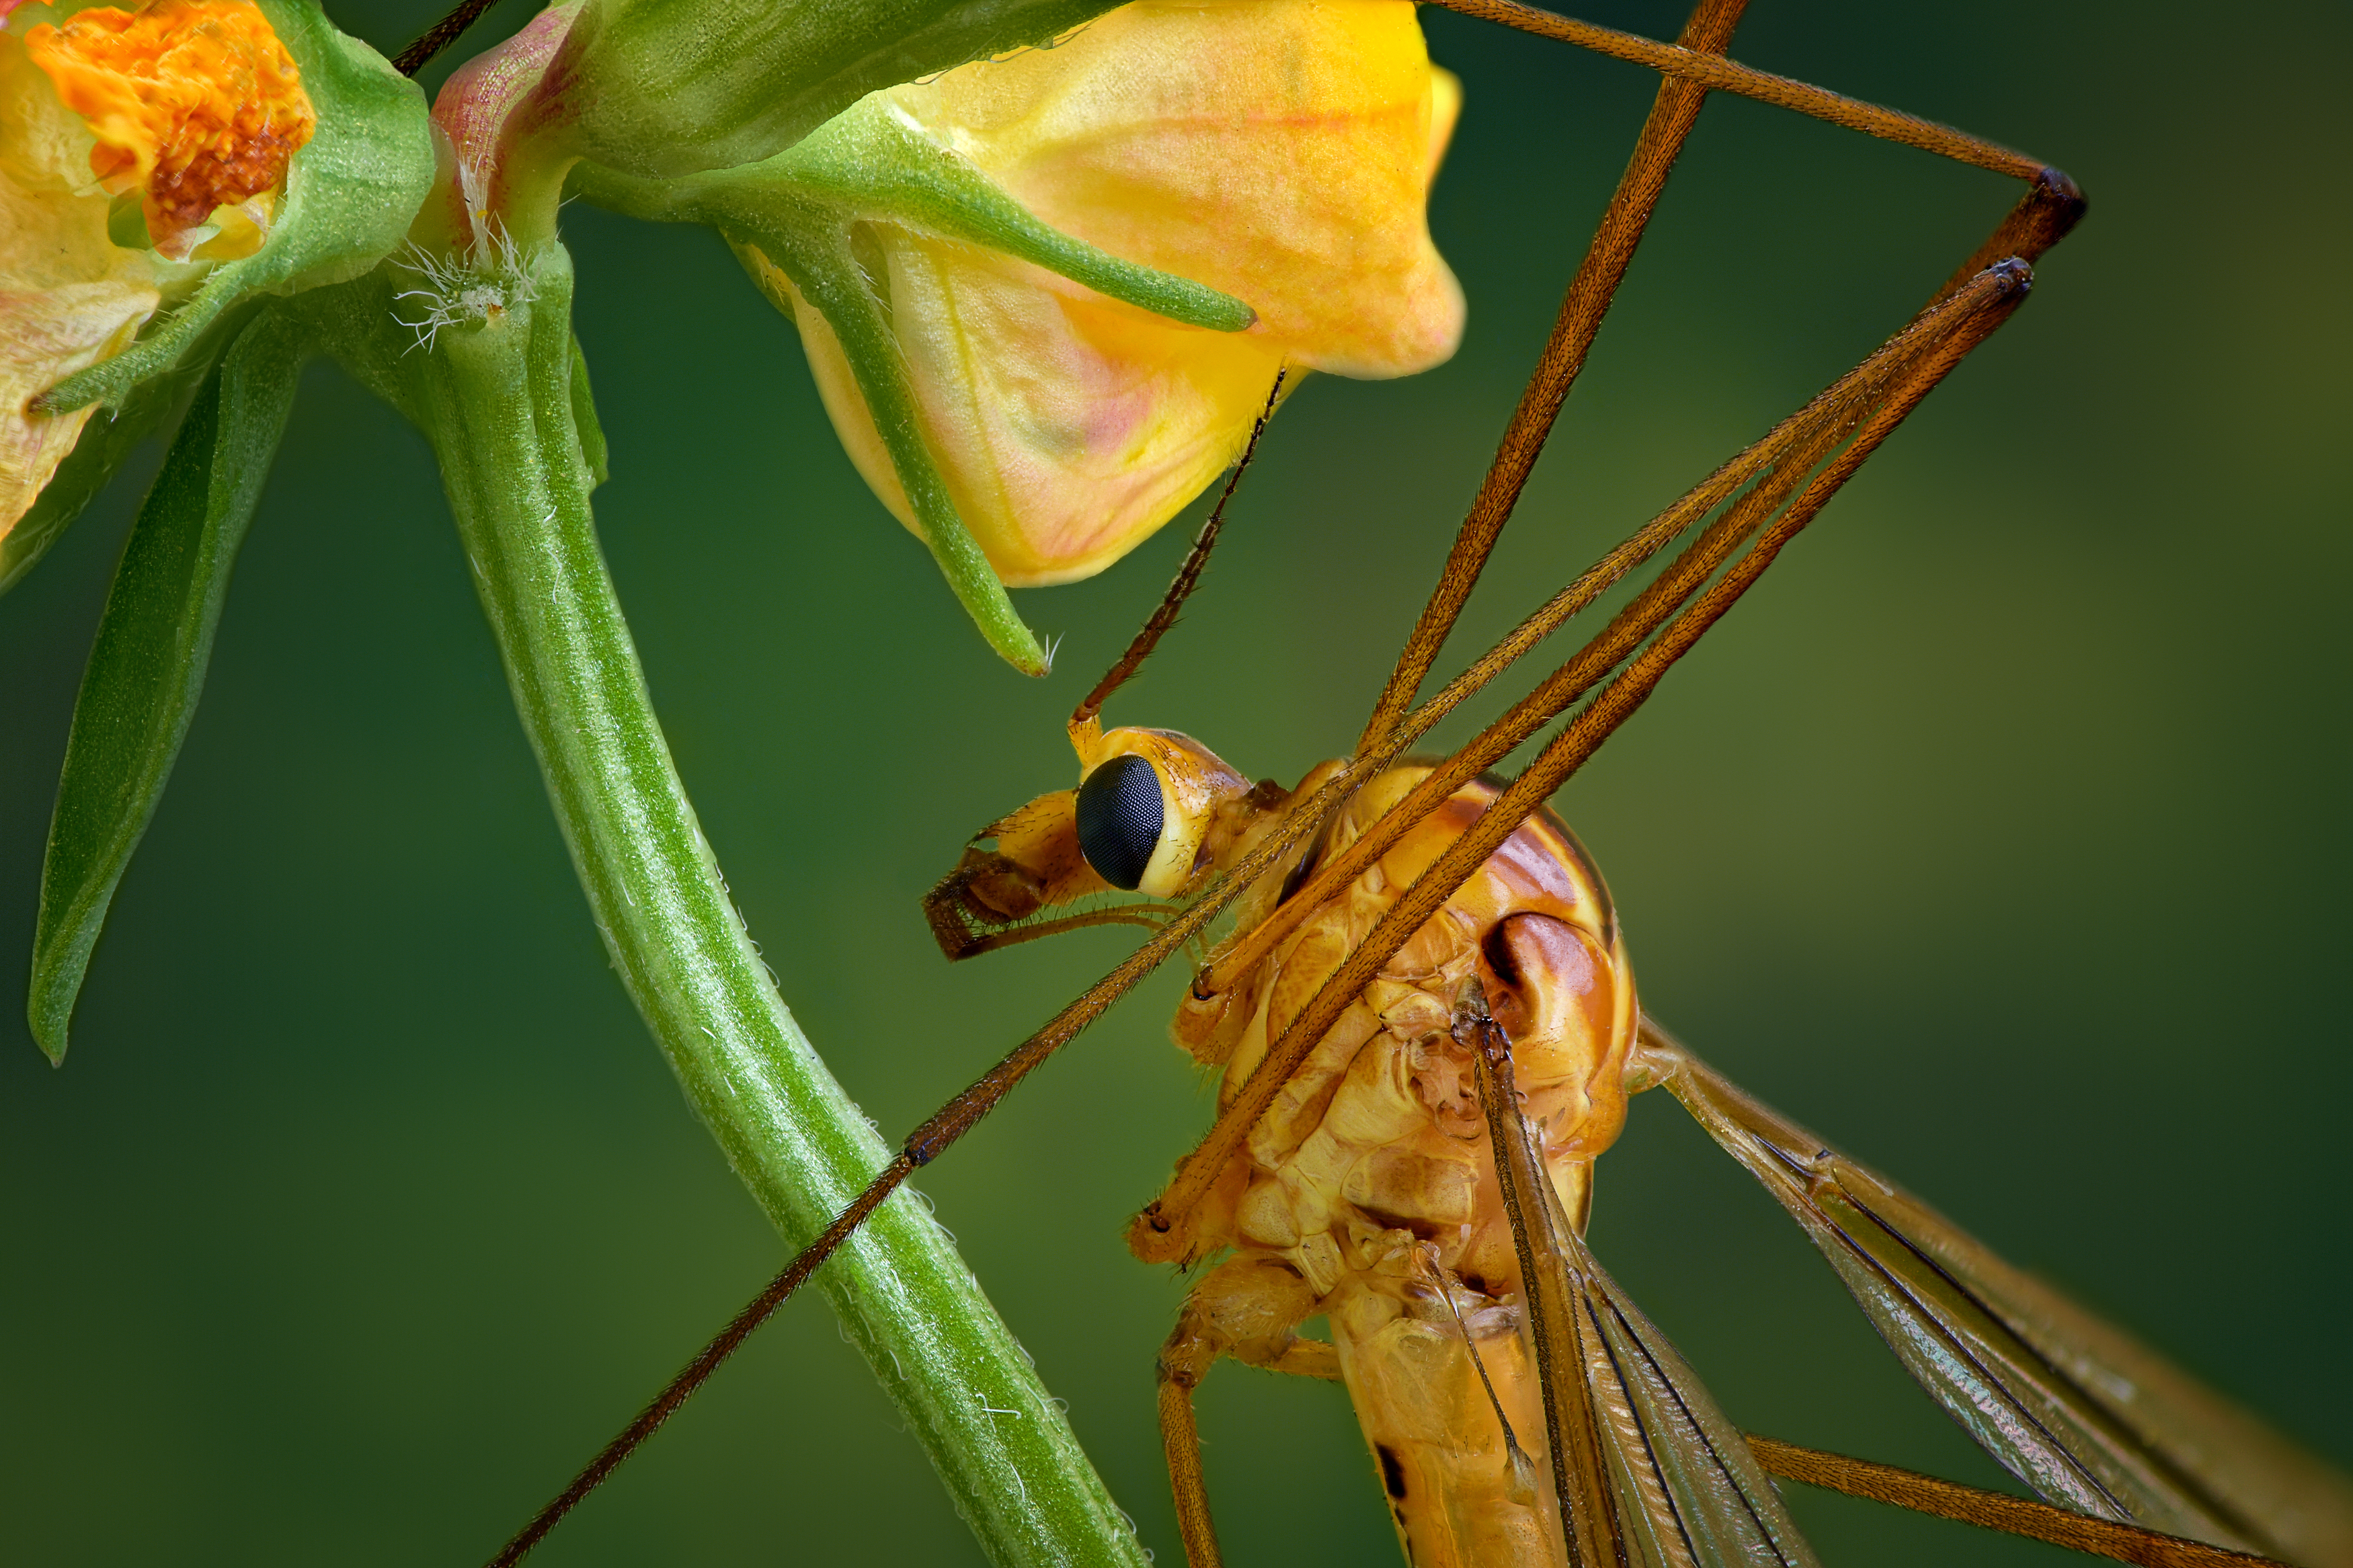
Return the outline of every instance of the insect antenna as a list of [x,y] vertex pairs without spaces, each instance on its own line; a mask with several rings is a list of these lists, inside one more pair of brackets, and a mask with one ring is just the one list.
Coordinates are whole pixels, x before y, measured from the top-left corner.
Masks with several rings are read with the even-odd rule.
[[[1287,364],[1277,372],[1264,405],[1218,500],[1161,601],[1123,654],[1075,709],[1068,724],[1073,738],[1095,733],[1101,708],[1110,696],[1138,672],[1164,634],[1176,623],[1181,606],[1198,584],[1222,527],[1227,508],[1251,460],[1267,423],[1280,402],[1288,375]],[[1082,744],[1082,754],[1091,749]]]

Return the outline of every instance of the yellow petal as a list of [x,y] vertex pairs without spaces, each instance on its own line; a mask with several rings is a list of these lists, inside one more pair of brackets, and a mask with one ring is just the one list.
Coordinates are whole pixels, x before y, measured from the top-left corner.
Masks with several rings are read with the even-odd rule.
[[28,292],[0,290],[0,539],[22,518],[73,446],[95,405],[56,416],[29,414],[28,400],[62,377],[121,350],[155,307],[158,298],[153,288],[115,282],[90,282]]
[[[925,438],[961,517],[1008,587],[1067,583],[1097,573],[1163,524],[1235,459],[1282,364],[1280,351],[1252,337],[1181,326],[998,253],[879,226],[876,234],[887,263],[894,324]],[[892,513],[915,531],[912,510],[834,334],[819,313],[795,295],[791,301],[819,392],[854,463]]]
[[1462,100],[1461,79],[1452,72],[1433,65],[1431,68],[1432,97],[1428,135],[1425,184],[1434,183],[1460,116]]
[[86,409],[58,417],[29,414],[28,402],[60,378],[121,350],[158,305],[153,266],[147,254],[117,247],[107,237],[108,196],[94,184],[90,171],[90,134],[58,101],[47,78],[30,64],[19,38],[0,33],[0,537],[4,537],[39,495],[92,411]]
[[973,64],[892,92],[900,104],[1048,223],[1124,258],[1240,296],[1261,313],[1254,333],[1304,366],[1362,377],[1406,374],[1443,362],[1459,343],[1464,310],[1461,289],[1430,238],[1425,212],[1428,184],[1460,99],[1457,83],[1435,80],[1412,5],[1405,0],[1141,0],[1105,16],[1053,47]]

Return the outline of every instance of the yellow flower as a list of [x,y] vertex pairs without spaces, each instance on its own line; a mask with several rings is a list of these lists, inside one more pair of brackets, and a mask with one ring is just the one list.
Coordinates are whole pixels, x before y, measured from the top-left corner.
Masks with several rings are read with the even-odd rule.
[[[1426,195],[1460,103],[1454,79],[1433,68],[1408,0],[1137,0],[1049,48],[970,65],[887,93],[897,114],[980,170],[1045,223],[1113,254],[1240,297],[1260,318],[1247,332],[1219,333],[1153,315],[1001,253],[892,224],[874,224],[870,274],[886,294],[927,444],[965,523],[1008,585],[1065,582],[1099,572],[1162,524],[1236,458],[1282,364],[1366,378],[1412,374],[1449,358],[1461,334],[1463,299],[1426,228]],[[852,458],[886,506],[913,530],[915,518],[831,328],[776,268],[760,267],[764,285],[793,307],[821,395]]]
[[[190,286],[208,264],[258,249],[291,154],[309,139],[316,121],[292,61],[251,0],[158,0],[137,12],[86,7],[60,25],[33,19],[45,8],[17,10],[0,37],[0,540],[25,514],[73,447],[95,405],[56,416],[32,413],[30,400],[65,376],[121,352],[165,298]],[[128,227],[116,212],[116,195],[138,200]]]
[[296,66],[259,8],[248,0],[155,0],[135,12],[97,6],[76,12],[63,26],[35,25],[24,37],[29,56],[53,81],[62,101],[86,122],[95,137],[89,165],[109,193],[139,192],[145,224],[155,248],[173,260],[187,257],[187,238],[220,207],[236,208],[278,187],[291,158],[315,131],[316,118]]

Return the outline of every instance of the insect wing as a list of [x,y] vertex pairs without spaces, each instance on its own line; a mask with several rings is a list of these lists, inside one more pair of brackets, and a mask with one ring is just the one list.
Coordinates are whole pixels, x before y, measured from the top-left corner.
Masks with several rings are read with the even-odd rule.
[[1749,1096],[1644,1022],[1643,1043],[1653,1074],[1802,1226],[1912,1376],[2001,1465],[2052,1503],[2079,1512],[2312,1565],[2353,1563],[2353,1483],[2121,1332],[1998,1258],[1958,1227]]
[[1724,1415],[1687,1363],[1571,1234],[1567,1237],[1574,1272],[1582,1276],[1585,1326],[1596,1351],[1587,1358],[1587,1373],[1609,1460],[1630,1563],[1751,1568],[1813,1568],[1817,1562],[1742,1436]]
[[1512,1217],[1525,1285],[1525,1321],[1534,1339],[1570,1560],[1585,1568],[1607,1568],[1616,1559],[1636,1568],[1812,1568],[1817,1563],[1746,1444],[1682,1357],[1599,1265],[1570,1222],[1542,1159],[1543,1140],[1520,1111],[1508,1039],[1477,994],[1458,1016],[1458,1038],[1474,1039],[1480,1087],[1507,1212]]

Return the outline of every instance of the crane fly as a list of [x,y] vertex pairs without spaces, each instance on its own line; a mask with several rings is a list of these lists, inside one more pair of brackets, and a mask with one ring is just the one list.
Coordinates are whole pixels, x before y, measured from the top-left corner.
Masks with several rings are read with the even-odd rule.
[[[1188,1563],[1219,1562],[1192,1414],[1193,1389],[1219,1358],[1348,1384],[1408,1560],[1417,1564],[1806,1564],[1815,1561],[1767,1478],[1775,1474],[2133,1563],[2353,1563],[2353,1484],[2137,1344],[2000,1259],[1914,1198],[1729,1083],[1642,1011],[1606,882],[1548,801],[1935,386],[2024,302],[2036,260],[2082,216],[2084,199],[2063,173],[1978,138],[1737,65],[1725,54],[1746,0],[1703,0],[1671,46],[1499,0],[1444,0],[1450,9],[1647,66],[1663,78],[1641,136],[1439,579],[1351,754],[1320,764],[1293,787],[1249,779],[1188,735],[1101,724],[1103,703],[1144,662],[1202,575],[1233,481],[1156,612],[1069,722],[1081,779],[985,827],[924,905],[943,950],[959,959],[1081,926],[1128,922],[1154,931],[1132,955],[909,1135],[887,1167],[497,1559],[512,1563],[629,1454],[913,1172],[941,1156],[1026,1077],[1168,957],[1205,949],[1174,1027],[1178,1041],[1223,1073],[1214,1125],[1127,1234],[1144,1260],[1211,1266],[1191,1289],[1158,1362],[1160,1422]],[[2021,180],[2025,195],[1917,313],[1876,351],[1602,557],[1431,696],[1419,694],[1545,443],[1708,91],[1735,92]],[[1619,1134],[1629,1096],[1662,1087],[1796,1219],[1913,1378],[2042,1503],[1742,1434],[1584,1242],[1595,1163]],[[1684,542],[1605,625],[1483,731],[1444,757],[1412,754],[1435,724],[1680,540]],[[1514,777],[1490,771],[1564,719]],[[1331,1342],[1295,1331],[1321,1315]]]

